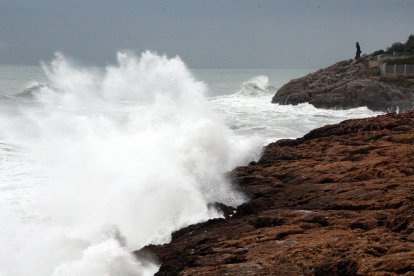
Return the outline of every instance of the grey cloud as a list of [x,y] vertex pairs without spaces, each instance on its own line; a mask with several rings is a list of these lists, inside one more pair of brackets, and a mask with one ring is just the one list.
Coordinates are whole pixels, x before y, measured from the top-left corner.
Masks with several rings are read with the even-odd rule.
[[385,47],[395,41],[404,40],[409,34],[414,32],[414,1],[406,0],[387,1],[383,0],[312,0],[290,1],[252,0],[163,0],[140,1],[78,0],[67,1],[45,0],[0,0],[0,38],[4,38],[8,45],[0,54],[0,63],[34,63],[52,58],[54,52],[59,51],[87,63],[102,64],[113,61],[117,50],[126,49],[141,51],[148,49],[173,56],[177,54],[192,67],[294,68],[317,68],[345,58],[353,58],[355,41],[359,41],[364,53]]

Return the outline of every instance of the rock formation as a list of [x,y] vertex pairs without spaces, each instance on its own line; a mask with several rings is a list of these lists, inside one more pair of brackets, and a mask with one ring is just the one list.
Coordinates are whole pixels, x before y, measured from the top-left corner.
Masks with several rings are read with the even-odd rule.
[[367,119],[345,121],[339,124],[326,126],[312,131],[303,137],[295,140],[281,140],[267,146],[261,159],[246,166],[237,168],[230,174],[235,183],[250,197],[250,201],[239,206],[232,215],[232,208],[221,205],[216,205],[225,211],[227,218],[212,220],[185,228],[174,233],[170,244],[158,246],[148,246],[135,254],[151,254],[157,257],[162,266],[157,275],[365,275],[414,275],[414,111],[401,114],[389,114]]
[[399,110],[400,111],[406,111],[414,108],[414,80],[402,79],[387,79],[379,77],[378,68],[374,69],[368,69],[368,63],[369,55],[356,60],[341,61],[329,67],[307,75],[301,78],[295,79],[289,82],[280,88],[272,99],[272,103],[297,105],[296,104],[308,102],[318,108],[337,109],[346,109],[367,106],[370,110],[387,112]]

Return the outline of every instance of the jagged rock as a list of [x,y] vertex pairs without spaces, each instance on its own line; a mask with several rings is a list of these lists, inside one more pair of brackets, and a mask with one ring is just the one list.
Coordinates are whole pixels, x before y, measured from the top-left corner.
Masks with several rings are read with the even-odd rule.
[[235,182],[250,197],[250,201],[238,207],[234,216],[209,221],[182,229],[173,234],[171,243],[159,246],[149,246],[137,253],[149,252],[161,262],[161,268],[157,275],[377,275],[414,274],[414,111],[401,114],[390,114],[362,120],[351,120],[317,129],[299,139],[279,141],[266,146],[262,159],[247,166],[236,168],[231,174]]
[[414,83],[406,79],[387,80],[378,78],[370,78],[373,73],[367,66],[367,56],[356,62],[352,60],[339,62],[327,68],[319,70],[304,77],[292,80],[280,88],[272,99],[272,103],[285,104],[292,104],[294,105],[307,102],[318,108],[335,109],[346,109],[366,106],[370,109],[376,111],[390,112],[398,110],[403,111],[409,110],[414,108]]

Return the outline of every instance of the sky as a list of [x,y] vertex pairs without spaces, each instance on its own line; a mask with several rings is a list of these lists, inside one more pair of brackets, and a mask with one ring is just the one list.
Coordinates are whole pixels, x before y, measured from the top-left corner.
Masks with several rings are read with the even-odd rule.
[[300,68],[313,69],[323,67],[343,59],[353,58],[355,54],[355,42],[359,41],[363,54],[388,47],[394,42],[400,41],[404,42],[410,34],[414,34],[414,0],[236,0],[90,0],[0,0],[0,64],[37,64],[41,61],[49,61],[57,51],[88,65],[103,65],[114,62],[118,50],[130,50],[139,53],[146,50],[152,50],[170,56],[180,56],[190,68]]

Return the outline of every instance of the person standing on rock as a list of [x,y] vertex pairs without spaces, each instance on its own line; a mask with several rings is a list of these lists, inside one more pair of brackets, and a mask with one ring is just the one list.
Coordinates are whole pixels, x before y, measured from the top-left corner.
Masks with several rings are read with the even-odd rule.
[[361,52],[359,42],[356,42],[356,50],[357,48],[355,59],[359,59],[360,57]]

